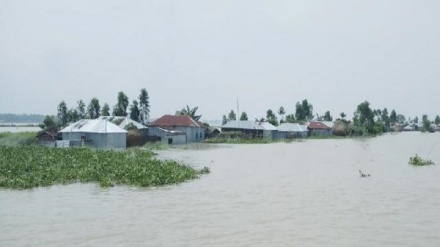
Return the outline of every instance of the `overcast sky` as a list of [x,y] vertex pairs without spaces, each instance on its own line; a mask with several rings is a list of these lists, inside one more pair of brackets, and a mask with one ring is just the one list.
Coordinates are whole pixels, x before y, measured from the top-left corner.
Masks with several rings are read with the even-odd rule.
[[293,113],[296,102],[308,99],[317,113],[322,114],[329,109],[334,118],[344,111],[350,118],[359,103],[367,99],[373,108],[389,108],[410,117],[427,113],[431,119],[440,114],[440,0],[344,0],[284,0],[187,0],[183,1],[155,0],[104,0],[100,1],[82,0],[0,0],[0,113],[27,113],[56,114],[57,105],[63,100],[72,108],[80,98],[88,104],[92,97],[97,97],[101,104],[115,105],[118,91],[124,91],[132,102],[144,87],[149,91],[152,117],[171,114],[185,106],[199,106],[198,113],[203,114],[203,119],[220,119],[232,109],[236,110],[238,97],[241,111],[246,111],[250,118],[264,117],[267,109],[277,110],[282,105],[288,113]]

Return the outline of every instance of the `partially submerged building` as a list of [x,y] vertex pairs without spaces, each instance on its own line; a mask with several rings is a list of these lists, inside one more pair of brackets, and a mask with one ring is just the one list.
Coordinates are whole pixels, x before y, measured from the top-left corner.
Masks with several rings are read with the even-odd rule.
[[261,126],[256,122],[251,121],[231,120],[224,124],[221,128],[222,133],[227,132],[241,132],[244,138],[262,138],[264,134],[264,128]]
[[148,125],[149,129],[149,136],[155,136],[160,137],[161,141],[171,144],[179,144],[193,142],[199,142],[204,140],[205,136],[204,137],[205,128],[203,124],[194,120],[189,116],[185,116],[165,115],[160,118],[155,120]]
[[278,139],[278,133],[279,131],[277,127],[268,122],[258,122],[258,123],[263,129],[263,137],[266,138],[274,140],[274,139]]
[[309,131],[309,135],[328,136],[329,136],[333,135],[333,131],[331,127],[322,122],[313,122],[313,121],[309,123],[308,127],[307,127]]
[[126,149],[126,143],[127,131],[105,119],[83,119],[71,124],[60,131],[63,141],[57,142],[57,146],[86,146],[101,149]]
[[148,134],[148,127],[128,117],[118,116],[101,116],[97,119],[102,119],[107,120],[118,126],[123,129],[127,130],[133,127],[135,127],[139,132],[142,137],[146,137]]
[[280,139],[286,139],[303,138],[307,137],[308,133],[308,128],[297,123],[282,123],[278,128],[278,135]]

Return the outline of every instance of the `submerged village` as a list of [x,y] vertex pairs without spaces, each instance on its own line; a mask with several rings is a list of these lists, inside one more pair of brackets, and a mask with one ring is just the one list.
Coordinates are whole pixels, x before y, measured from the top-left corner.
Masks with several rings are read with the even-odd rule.
[[149,119],[150,106],[148,93],[146,89],[142,89],[138,99],[129,104],[128,97],[122,92],[118,93],[117,103],[114,107],[111,115],[109,106],[105,104],[101,109],[98,99],[93,98],[87,107],[82,100],[78,101],[78,107],[69,109],[64,101],[59,104],[57,116],[47,116],[40,128],[44,129],[38,133],[38,143],[45,146],[61,147],[82,146],[91,147],[99,149],[123,149],[134,146],[141,146],[147,143],[157,143],[175,145],[199,142],[215,143],[266,142],[304,138],[324,138],[358,136],[371,136],[387,132],[414,131],[433,132],[440,131],[440,117],[436,116],[435,121],[430,121],[427,115],[423,115],[420,122],[417,118],[411,119],[399,114],[393,109],[389,115],[387,108],[374,110],[370,108],[369,102],[365,101],[357,106],[353,118],[349,119],[345,113],[339,113],[340,117],[334,120],[329,111],[325,112],[322,116],[313,113],[313,106],[305,99],[295,105],[295,113],[288,115],[282,106],[277,112],[279,119],[271,109],[267,110],[265,118],[249,120],[247,114],[243,111],[240,116],[231,109],[228,115],[224,115],[221,125],[210,125],[200,121],[201,115],[197,115],[197,107],[185,107],[173,114],[166,114],[156,119]]
[[[0,187],[22,189],[80,182],[94,182],[106,187],[117,185],[129,185],[145,187],[175,184],[200,177],[203,174],[210,173],[210,168],[202,164],[193,167],[174,160],[163,160],[155,157],[154,149],[160,149],[164,146],[178,147],[185,144],[196,143],[219,143],[252,144],[309,139],[348,138],[357,136],[372,137],[386,132],[417,131],[436,133],[440,131],[440,116],[436,117],[434,121],[430,121],[427,115],[422,115],[422,121],[407,118],[393,110],[388,114],[387,108],[372,110],[367,100],[358,105],[352,119],[348,119],[345,113],[339,113],[340,117],[334,120],[329,111],[322,116],[313,114],[313,106],[306,99],[296,104],[294,114],[287,114],[282,106],[278,111],[279,119],[271,109],[267,110],[266,117],[253,120],[248,119],[246,112],[241,112],[240,118],[232,109],[219,126],[200,122],[201,115],[197,115],[197,107],[185,107],[172,114],[166,114],[156,119],[149,119],[149,98],[146,89],[142,89],[138,99],[129,106],[128,97],[122,92],[118,92],[118,100],[111,113],[107,103],[101,108],[98,99],[93,98],[87,108],[82,100],[78,101],[78,107],[68,109],[64,100],[57,106],[57,116],[46,116],[40,125],[41,131],[29,133],[0,133]],[[422,166],[435,164],[430,160],[425,160],[416,155],[410,158],[409,164]]]
[[368,101],[364,101],[357,106],[351,120],[343,111],[335,121],[328,110],[321,116],[313,111],[313,105],[305,99],[295,105],[293,114],[288,114],[282,105],[276,113],[270,109],[266,111],[266,116],[250,121],[245,111],[236,113],[232,109],[227,115],[223,115],[221,123],[211,125],[200,120],[202,116],[197,113],[198,107],[185,107],[172,114],[166,114],[156,119],[149,119],[150,105],[148,92],[144,87],[136,100],[129,104],[128,96],[122,91],[118,93],[117,100],[111,113],[108,103],[101,106],[98,98],[92,98],[87,106],[81,99],[76,107],[67,108],[67,104],[63,101],[57,106],[57,116],[46,116],[43,123],[39,125],[42,130],[37,133],[36,143],[43,146],[56,147],[89,147],[99,149],[124,149],[135,146],[142,146],[148,143],[157,143],[167,145],[177,145],[197,142],[216,143],[264,143],[282,140],[290,140],[302,138],[323,138],[361,136],[372,136],[387,132],[414,131],[433,132],[440,131],[440,118],[437,114],[433,122],[429,120],[427,115],[423,115],[421,121],[416,117],[412,119],[396,113],[393,109],[389,114],[387,108],[381,109],[371,109]]

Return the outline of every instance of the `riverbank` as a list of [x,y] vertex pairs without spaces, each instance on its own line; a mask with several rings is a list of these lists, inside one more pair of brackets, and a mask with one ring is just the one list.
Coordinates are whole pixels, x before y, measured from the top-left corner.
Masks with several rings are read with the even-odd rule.
[[198,178],[201,173],[209,173],[209,169],[198,170],[171,160],[160,160],[155,158],[153,152],[147,150],[131,149],[126,151],[96,150],[81,148],[51,148],[36,146],[0,146],[0,187],[15,189],[25,189],[44,186],[50,186],[56,184],[67,184],[79,182],[86,183],[97,183],[104,187],[116,185],[130,185],[144,187],[156,186],[181,183],[193,179]]

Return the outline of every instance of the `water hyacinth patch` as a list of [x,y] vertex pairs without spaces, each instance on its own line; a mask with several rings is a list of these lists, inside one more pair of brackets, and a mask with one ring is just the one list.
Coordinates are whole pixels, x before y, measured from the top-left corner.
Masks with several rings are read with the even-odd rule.
[[23,189],[56,184],[66,184],[78,182],[95,182],[105,187],[116,185],[132,185],[145,187],[180,183],[192,179],[197,178],[200,172],[192,168],[170,160],[165,161],[156,159],[151,151],[133,150],[122,151],[102,150],[96,150],[81,148],[51,148],[36,146],[0,146],[0,187],[19,189]]
[[416,166],[423,166],[434,165],[434,162],[430,160],[425,160],[420,157],[416,154],[415,157],[410,157],[409,165],[410,164]]

